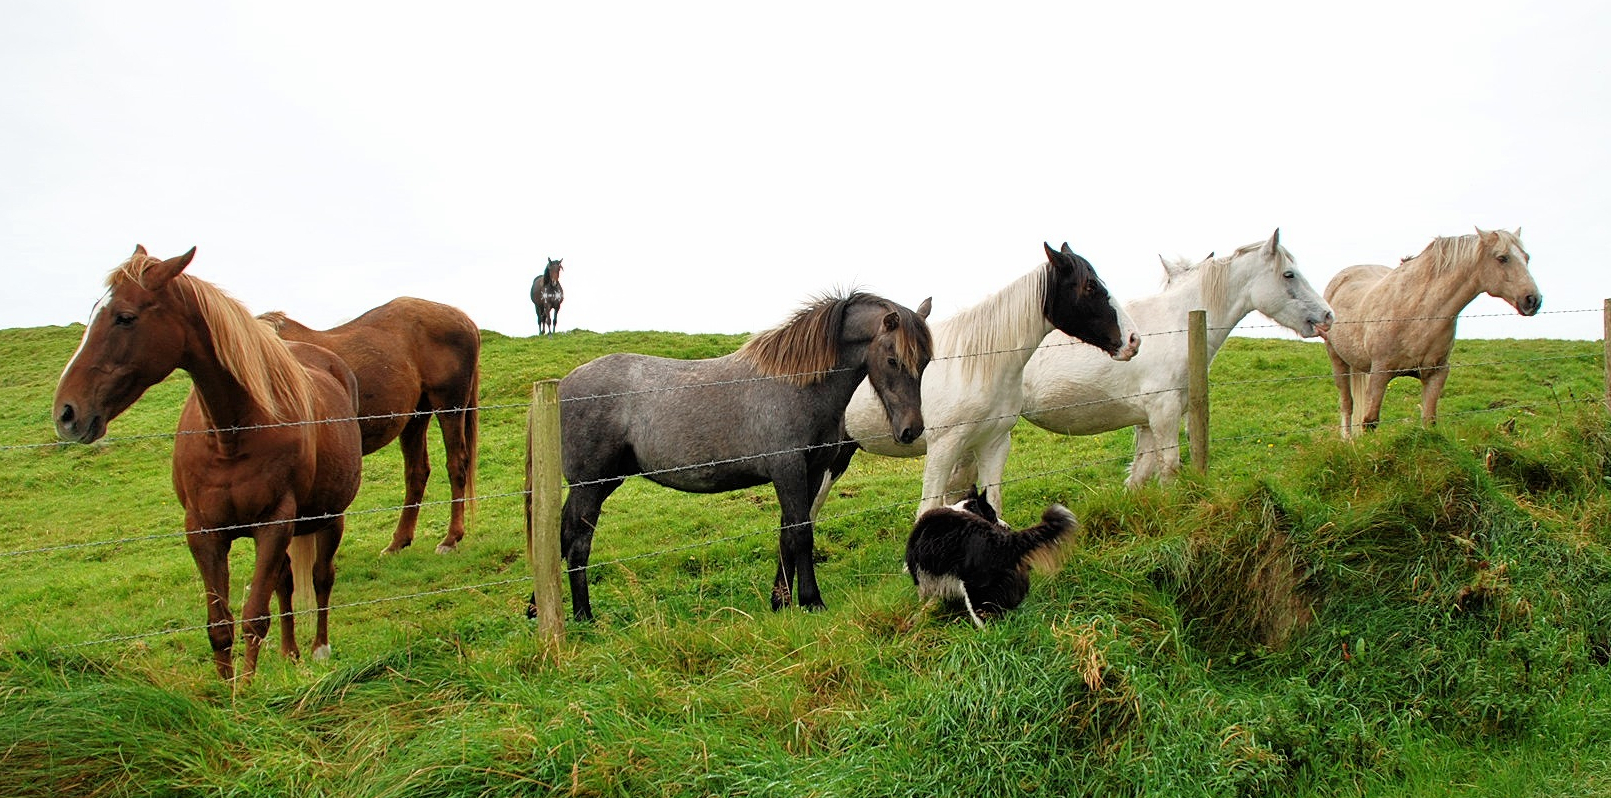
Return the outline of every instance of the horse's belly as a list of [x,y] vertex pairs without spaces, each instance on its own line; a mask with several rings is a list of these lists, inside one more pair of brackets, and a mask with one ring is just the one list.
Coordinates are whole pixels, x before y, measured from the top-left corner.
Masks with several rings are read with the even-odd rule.
[[1077,401],[1049,402],[1044,409],[1027,410],[1023,414],[1024,418],[1039,427],[1064,435],[1095,435],[1143,423],[1147,420],[1146,414],[1123,398],[1103,397],[1082,397]]

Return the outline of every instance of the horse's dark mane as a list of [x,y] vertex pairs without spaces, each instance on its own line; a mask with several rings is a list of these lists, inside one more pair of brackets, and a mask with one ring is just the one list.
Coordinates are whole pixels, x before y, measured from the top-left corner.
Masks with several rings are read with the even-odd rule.
[[[853,289],[845,295],[823,295],[811,301],[781,325],[753,336],[735,353],[737,358],[752,365],[765,376],[782,378],[798,387],[820,383],[837,364],[839,356],[839,340],[843,330],[845,315],[852,306],[864,303],[876,304],[890,311],[897,311],[897,305],[873,294]],[[908,313],[901,313],[900,333],[897,340],[897,357],[912,374],[920,373],[920,365],[932,355],[932,341],[926,324],[916,323],[915,317]]]

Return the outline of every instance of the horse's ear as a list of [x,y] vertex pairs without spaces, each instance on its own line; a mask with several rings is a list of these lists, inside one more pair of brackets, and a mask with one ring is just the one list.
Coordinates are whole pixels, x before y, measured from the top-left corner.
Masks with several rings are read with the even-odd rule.
[[899,312],[891,310],[887,313],[883,320],[883,327],[886,332],[897,330],[900,326],[900,321]]
[[1059,260],[1059,252],[1050,247],[1049,243],[1043,242],[1043,246],[1049,263],[1057,263]]
[[1076,257],[1074,253],[1067,242],[1064,242],[1060,250],[1062,254],[1071,258]]
[[137,244],[135,248],[132,256],[147,256],[147,252],[145,248],[141,244]]
[[924,299],[915,312],[918,316],[926,320],[930,314],[932,307],[932,297]]
[[1514,236],[1519,239],[1521,235],[1521,229],[1522,229],[1519,225],[1513,232]]
[[1276,228],[1270,239],[1265,243],[1265,251],[1272,254],[1278,251],[1279,245],[1279,228]]
[[145,273],[144,284],[145,290],[154,291],[159,290],[186,268],[195,255],[197,248],[193,247],[183,254],[163,261],[147,269]]

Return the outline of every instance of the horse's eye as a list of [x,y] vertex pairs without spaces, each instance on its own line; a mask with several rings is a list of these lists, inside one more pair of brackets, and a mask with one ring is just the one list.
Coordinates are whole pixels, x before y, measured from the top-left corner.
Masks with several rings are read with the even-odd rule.
[[887,358],[887,364],[892,368],[899,368],[900,365],[897,359],[893,357]]
[[1295,278],[1295,273],[1291,270],[1284,272],[1283,277],[1286,279],[1290,280]]
[[1497,259],[1499,263],[1504,264],[1509,263],[1509,258],[1508,254],[1500,254]]
[[135,314],[127,312],[120,312],[114,315],[114,324],[118,326],[125,327],[132,326],[136,318]]

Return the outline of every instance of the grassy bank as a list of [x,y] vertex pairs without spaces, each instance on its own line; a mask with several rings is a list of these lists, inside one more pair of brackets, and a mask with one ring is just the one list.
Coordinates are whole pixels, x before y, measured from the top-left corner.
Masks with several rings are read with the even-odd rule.
[[[1058,574],[1037,577],[1026,605],[981,632],[957,617],[922,613],[899,561],[919,488],[920,462],[860,456],[826,508],[817,541],[827,612],[767,612],[778,508],[769,490],[691,497],[632,480],[606,504],[594,550],[594,625],[571,625],[562,650],[545,650],[523,619],[522,444],[529,385],[611,350],[702,357],[736,348],[737,336],[569,333],[542,340],[485,336],[479,511],[458,555],[432,554],[447,509],[427,507],[416,547],[382,560],[402,494],[400,459],[393,449],[371,456],[340,555],[330,662],[292,663],[267,650],[257,680],[237,690],[216,681],[203,632],[199,581],[183,545],[166,463],[184,376],[157,387],[114,424],[104,446],[48,445],[50,397],[79,329],[0,330],[0,681],[0,795],[476,795],[1596,795],[1611,792],[1611,455],[1598,342],[1460,341],[1436,432],[1414,426],[1414,382],[1394,383],[1380,433],[1352,446],[1335,441],[1336,397],[1318,344],[1233,338],[1213,365],[1213,470],[1162,488],[1122,491],[1130,433],[1071,439],[1019,425],[1006,486],[1008,521],[1027,526],[1053,500],[1070,505],[1084,524],[1069,560]],[[250,544],[234,552],[236,585],[249,568]],[[427,500],[447,498],[440,464]]]

